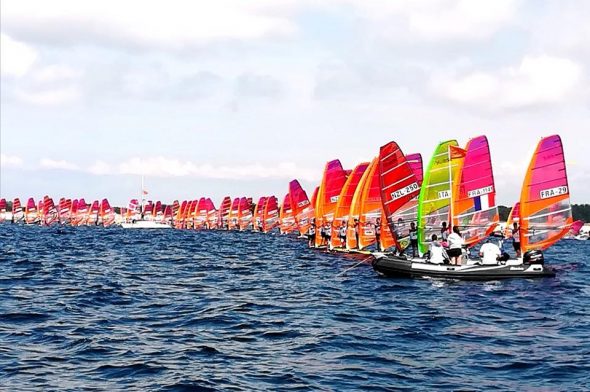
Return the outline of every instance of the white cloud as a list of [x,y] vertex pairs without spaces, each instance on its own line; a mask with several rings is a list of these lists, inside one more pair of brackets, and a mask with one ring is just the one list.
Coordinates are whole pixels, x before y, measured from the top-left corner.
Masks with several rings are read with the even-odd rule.
[[31,79],[39,83],[45,83],[58,82],[79,79],[82,75],[81,71],[69,66],[60,64],[53,64],[33,71],[31,75]]
[[39,164],[42,168],[47,169],[51,169],[72,170],[79,170],[79,168],[76,164],[69,162],[65,160],[55,160],[47,158],[44,158],[40,160]]
[[74,86],[66,86],[66,87],[42,90],[28,89],[29,90],[19,89],[16,92],[16,97],[20,100],[24,102],[42,106],[54,106],[75,101],[81,97],[81,93],[78,87]]
[[264,165],[259,163],[233,166],[226,165],[216,166],[209,164],[198,164],[188,161],[184,161],[162,157],[157,157],[144,159],[135,157],[119,164],[117,172],[121,174],[146,175],[161,177],[182,177],[186,176],[195,177],[217,179],[231,179],[242,180],[258,178],[268,178],[283,179],[297,178],[310,181],[317,180],[319,176],[317,170],[301,168],[293,163],[285,162],[273,165]]
[[37,59],[38,55],[36,51],[31,47],[21,42],[16,41],[4,33],[0,33],[0,45],[2,52],[0,59],[0,71],[2,75],[7,75],[19,77],[27,73],[31,68]]
[[453,101],[464,104],[480,106],[492,109],[511,109],[550,103],[556,103],[565,100],[575,89],[582,76],[582,67],[570,59],[547,56],[548,55],[534,56],[524,56],[518,67],[507,67],[495,72],[474,71],[465,75],[451,75],[438,73],[433,75],[432,86],[439,94]]
[[3,8],[2,13],[3,23],[7,29],[16,29],[46,42],[52,40],[59,44],[76,42],[88,44],[105,43],[138,47],[157,47],[163,49],[181,49],[188,46],[202,44],[212,40],[241,39],[256,39],[269,35],[282,35],[294,33],[295,26],[281,11],[289,7],[291,1],[280,7],[268,0],[243,1],[239,0],[220,0],[213,2],[198,2],[183,0],[169,0],[166,4],[158,2],[105,0],[100,2],[82,2],[74,0],[55,0],[50,3],[31,0],[18,0]]
[[102,175],[113,174],[112,171],[112,166],[109,164],[103,161],[96,161],[95,163],[88,167],[88,172],[92,174],[98,175]]
[[22,166],[23,162],[23,159],[18,156],[14,155],[10,155],[2,153],[1,155],[0,153],[0,165],[2,168],[9,167],[18,167]]

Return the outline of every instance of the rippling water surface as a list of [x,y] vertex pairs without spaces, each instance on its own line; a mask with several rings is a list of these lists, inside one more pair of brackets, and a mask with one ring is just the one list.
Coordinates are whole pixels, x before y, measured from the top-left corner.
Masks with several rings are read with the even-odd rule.
[[547,252],[545,257],[560,268],[556,279],[498,281],[485,283],[381,278],[366,264],[338,276],[358,260],[307,250],[303,241],[274,235],[247,233],[171,231],[139,231],[116,229],[0,226],[0,389],[7,390],[336,390],[470,389],[475,390],[588,390],[590,386],[590,241],[563,241]]

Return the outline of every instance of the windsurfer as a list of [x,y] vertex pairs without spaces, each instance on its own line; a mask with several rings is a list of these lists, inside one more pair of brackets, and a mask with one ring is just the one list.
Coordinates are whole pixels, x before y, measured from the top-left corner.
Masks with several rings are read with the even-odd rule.
[[411,222],[410,226],[409,235],[410,241],[410,245],[412,249],[412,257],[416,257],[416,253],[418,248],[418,231],[415,222]]
[[521,257],[520,236],[520,228],[518,223],[514,221],[513,226],[512,233],[513,243],[513,247],[516,253],[516,257],[519,258]]
[[[460,231],[458,226],[453,226],[453,233],[450,234],[447,239],[448,243],[448,256],[449,254],[451,264],[461,265],[462,261],[462,247],[465,242],[461,235]],[[442,224],[446,227],[446,222]]]
[[357,249],[361,248],[359,246],[359,221],[358,219],[354,219],[354,223],[353,227],[355,236],[356,243],[355,248]]
[[341,244],[340,244],[342,248],[345,248],[346,241],[346,237],[347,229],[346,222],[343,218],[341,225],[339,229],[339,236]]
[[450,232],[448,225],[447,227],[447,222],[442,222],[442,225],[440,231],[440,236],[442,243],[442,244],[444,247],[448,247],[448,243],[449,230]]
[[327,253],[330,249],[330,246],[332,229],[331,224],[328,220],[324,228],[326,245],[326,251]]
[[316,228],[315,219],[312,219],[309,227],[308,230],[307,237],[308,235],[308,246],[311,248],[315,246]]
[[374,223],[375,229],[374,228],[375,236],[377,251],[380,252],[382,251],[381,246],[380,240],[381,232],[381,220],[380,218],[376,218],[375,225]]

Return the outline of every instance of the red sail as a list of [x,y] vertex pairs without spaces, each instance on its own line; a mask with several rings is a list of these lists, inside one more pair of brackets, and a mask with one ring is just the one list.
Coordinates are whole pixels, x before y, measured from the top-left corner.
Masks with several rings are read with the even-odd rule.
[[223,229],[227,229],[228,227],[229,219],[229,215],[232,201],[231,200],[230,196],[226,196],[222,201],[218,212],[217,226]]
[[263,232],[267,233],[274,229],[274,228],[278,226],[279,222],[279,214],[278,201],[275,196],[271,196],[267,198],[263,214],[263,222],[262,220],[263,227]]
[[290,194],[286,194],[284,198],[280,209],[279,216],[280,230],[281,234],[290,234],[295,230],[296,226],[295,219],[293,214],[293,210],[291,209],[290,200]]
[[102,199],[100,206],[99,217],[99,221],[101,221],[103,226],[106,227],[110,226],[114,223],[115,219],[115,213],[113,209],[111,207],[107,199],[105,198],[106,199]]
[[264,211],[267,199],[267,197],[262,196],[264,197],[260,197],[254,211],[254,219],[253,230],[256,231],[261,231],[263,230],[262,225],[263,227]]
[[289,185],[290,203],[298,230],[300,234],[305,234],[308,230],[311,223],[311,220],[314,216],[314,210],[306,193],[301,186],[298,180],[292,180]]

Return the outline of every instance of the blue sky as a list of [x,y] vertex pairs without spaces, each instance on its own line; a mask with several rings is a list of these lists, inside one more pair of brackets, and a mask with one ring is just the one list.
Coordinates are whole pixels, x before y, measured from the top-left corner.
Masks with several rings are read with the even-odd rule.
[[484,133],[490,139],[499,202],[509,204],[516,200],[531,150],[540,137],[558,132],[564,140],[573,201],[590,202],[590,163],[587,157],[590,110],[589,98],[590,28],[584,16],[590,15],[590,3],[577,1],[550,2],[501,0],[492,2],[443,0],[390,2],[350,0],[305,1],[227,0],[212,2],[168,1],[165,7],[138,2],[20,1],[10,0],[1,2],[1,155],[0,195],[7,198],[50,195],[92,199],[106,197],[121,206],[137,194],[142,172],[151,196],[162,201],[210,196],[217,202],[224,196],[285,194],[289,179],[300,178],[310,194],[327,161],[338,157],[348,168],[377,154],[379,146],[395,139],[407,153],[421,152],[426,160],[439,141],[455,137],[462,145],[471,137]]

